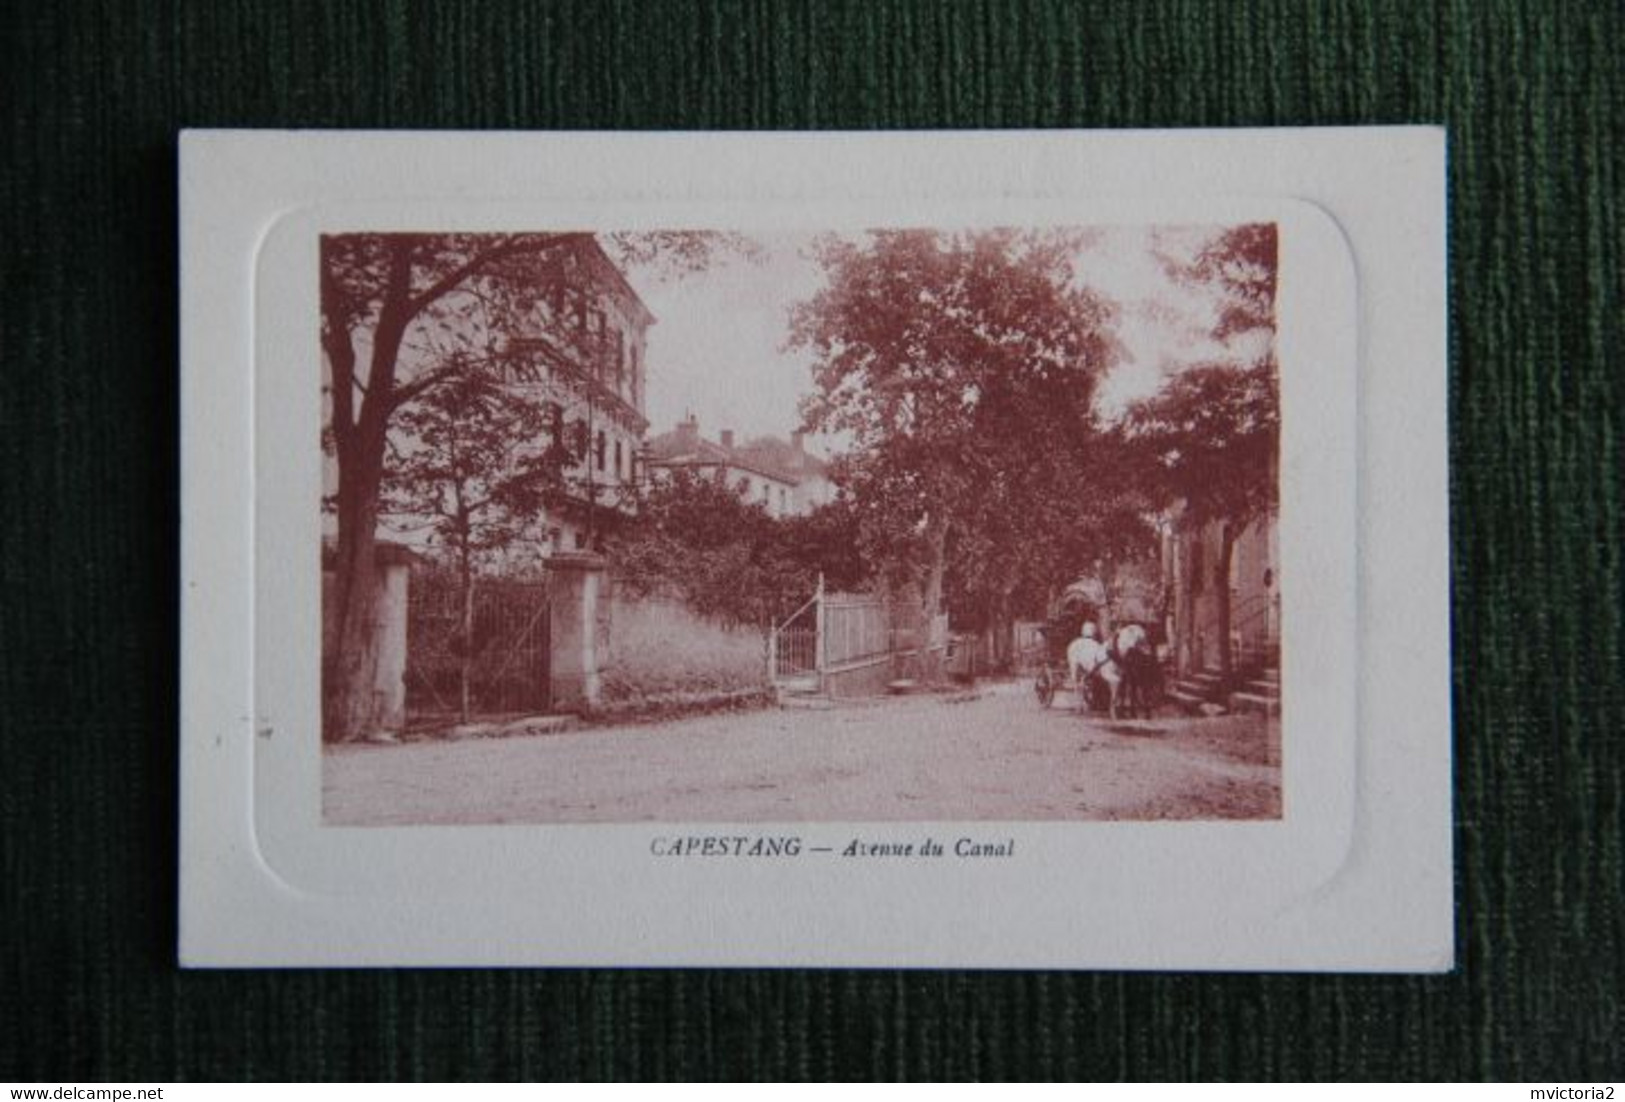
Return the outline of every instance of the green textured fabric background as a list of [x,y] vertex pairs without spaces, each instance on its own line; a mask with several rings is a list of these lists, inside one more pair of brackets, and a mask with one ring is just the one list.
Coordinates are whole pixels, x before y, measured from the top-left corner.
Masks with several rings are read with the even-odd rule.
[[[35,3],[5,4],[0,214],[4,612],[0,614],[0,1079],[53,1081],[264,1077],[1507,1078],[1586,1083],[1625,1072],[1621,585],[1621,131],[1625,113],[1625,12],[1619,3],[800,3],[195,3]],[[1445,977],[616,971],[181,973],[173,965],[176,822],[176,131],[183,126],[617,128],[1155,127],[1445,122],[1451,138],[1453,520],[1460,969]]]

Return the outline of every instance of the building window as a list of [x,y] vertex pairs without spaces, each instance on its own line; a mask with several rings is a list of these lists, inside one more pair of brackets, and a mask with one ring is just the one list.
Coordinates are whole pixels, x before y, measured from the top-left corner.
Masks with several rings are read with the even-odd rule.
[[606,437],[604,432],[600,430],[596,436],[594,447],[596,466],[599,471],[605,470],[606,454]]
[[621,439],[616,439],[614,446],[614,473],[618,479],[624,479],[623,464],[623,445]]

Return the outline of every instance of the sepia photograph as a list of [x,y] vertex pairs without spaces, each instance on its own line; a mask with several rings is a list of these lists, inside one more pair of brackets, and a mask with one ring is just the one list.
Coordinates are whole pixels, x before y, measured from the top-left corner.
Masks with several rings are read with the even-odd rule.
[[322,232],[319,243],[321,396],[321,821],[330,826],[695,822],[1280,820],[1283,764],[1300,732],[1282,730],[1282,614],[1277,222],[740,230]]

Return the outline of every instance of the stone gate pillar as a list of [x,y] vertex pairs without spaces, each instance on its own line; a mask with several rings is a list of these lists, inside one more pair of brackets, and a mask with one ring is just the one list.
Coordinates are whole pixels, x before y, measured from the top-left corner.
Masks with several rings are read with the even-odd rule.
[[[367,640],[374,675],[370,689],[369,718],[359,735],[370,738],[397,732],[405,726],[410,578],[417,557],[408,548],[385,540],[375,544],[374,570],[369,579],[377,594]],[[325,710],[335,667],[338,646],[337,627],[336,583],[333,571],[324,565],[322,580],[322,655]]]
[[406,710],[406,685],[410,576],[415,557],[407,548],[391,543],[379,542],[376,551],[376,581],[379,588],[378,617],[376,628],[377,660],[375,686],[375,715],[378,728],[386,732],[397,732],[405,726]]
[[603,623],[606,601],[604,560],[596,554],[580,552],[557,554],[548,559],[551,630],[550,678],[552,707],[555,712],[592,712],[601,702],[601,658],[607,645]]

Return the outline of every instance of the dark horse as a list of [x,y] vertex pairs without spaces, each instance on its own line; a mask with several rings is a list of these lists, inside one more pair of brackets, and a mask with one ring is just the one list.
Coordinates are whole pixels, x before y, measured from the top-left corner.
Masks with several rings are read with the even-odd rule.
[[1160,702],[1162,671],[1144,628],[1136,624],[1127,624],[1113,635],[1110,648],[1113,659],[1122,671],[1122,685],[1118,695],[1121,709],[1129,717],[1150,718],[1156,705]]

